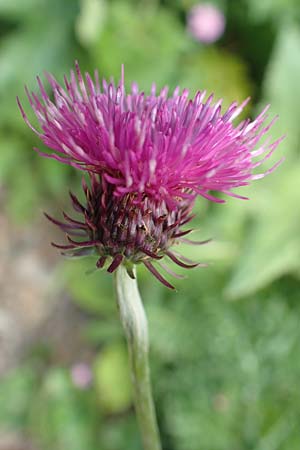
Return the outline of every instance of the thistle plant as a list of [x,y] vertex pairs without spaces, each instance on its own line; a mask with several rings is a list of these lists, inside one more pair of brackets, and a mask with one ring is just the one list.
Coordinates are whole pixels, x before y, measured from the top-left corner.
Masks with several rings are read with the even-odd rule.
[[213,103],[213,95],[206,97],[206,92],[197,92],[194,98],[190,100],[188,90],[176,88],[169,97],[167,86],[158,93],[153,83],[149,96],[139,90],[135,82],[126,94],[123,67],[119,83],[100,81],[97,70],[93,79],[87,72],[83,77],[77,63],[76,70],[71,72],[69,79],[65,77],[65,87],[61,86],[52,75],[46,74],[52,93],[51,99],[41,81],[38,77],[39,95],[26,90],[29,101],[39,123],[39,130],[33,127],[18,99],[19,108],[26,123],[51,151],[46,153],[35,149],[41,155],[75,167],[85,173],[82,184],[86,201],[80,202],[74,194],[70,194],[72,205],[77,214],[76,219],[64,213],[64,221],[45,215],[66,234],[67,243],[53,245],[62,250],[63,254],[76,257],[98,255],[96,267],[115,274],[114,280],[120,317],[128,344],[133,384],[135,407],[145,450],[161,450],[151,390],[148,357],[148,326],[136,279],[136,265],[143,264],[165,287],[173,289],[173,285],[163,276],[163,271],[172,276],[180,278],[164,261],[169,260],[184,268],[192,268],[203,265],[190,260],[173,249],[180,242],[202,245],[208,241],[192,242],[186,237],[192,230],[184,227],[193,217],[192,211],[196,198],[200,196],[213,202],[225,202],[217,193],[245,199],[232,189],[247,185],[253,180],[261,178],[274,170],[281,161],[262,173],[254,173],[255,169],[270,157],[282,138],[272,141],[262,139],[269,131],[276,118],[268,122],[267,107],[254,119],[245,119],[236,125],[232,122],[239,116],[249,99],[240,104],[233,102],[226,111],[222,112],[222,100]]

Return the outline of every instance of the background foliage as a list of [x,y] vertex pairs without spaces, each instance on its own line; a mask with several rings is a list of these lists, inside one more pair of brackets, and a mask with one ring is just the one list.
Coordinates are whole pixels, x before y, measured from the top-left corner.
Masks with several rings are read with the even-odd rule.
[[[36,89],[35,75],[47,70],[60,80],[78,58],[83,69],[92,70],[97,66],[102,76],[119,78],[120,64],[124,62],[127,81],[136,80],[142,88],[148,90],[151,83],[187,86],[193,91],[204,88],[225,99],[225,104],[252,96],[252,103],[247,113],[255,113],[266,103],[272,103],[272,113],[281,116],[273,130],[274,137],[288,134],[274,158],[286,155],[286,161],[273,175],[242,191],[252,199],[247,203],[230,198],[225,205],[212,205],[200,199],[195,227],[201,230],[194,234],[201,238],[213,237],[215,242],[202,248],[186,248],[188,256],[214,263],[209,268],[189,271],[188,280],[177,282],[178,292],[175,296],[140,269],[140,283],[150,321],[154,389],[165,450],[300,450],[299,418],[300,414],[299,304],[300,218],[299,200],[300,34],[300,3],[295,0],[219,0],[214,2],[226,14],[227,28],[219,43],[208,46],[195,42],[186,30],[186,14],[196,0],[66,0],[0,0],[0,184],[5,194],[5,213],[18,223],[32,223],[41,208],[58,212],[57,206],[67,204],[67,192],[70,186],[79,193],[79,176],[70,168],[38,157],[31,149],[37,142],[20,118],[14,99],[17,94],[25,101],[23,85]],[[79,332],[92,351],[93,383],[84,391],[72,384],[69,364],[51,357],[51,347],[42,352],[37,341],[21,363],[2,379],[0,387],[0,430],[17,430],[29,436],[40,450],[133,450],[141,448],[133,413],[124,342],[118,324],[110,277],[98,272],[84,277],[84,272],[93,266],[93,261],[61,262],[57,272],[57,279],[87,319]]]

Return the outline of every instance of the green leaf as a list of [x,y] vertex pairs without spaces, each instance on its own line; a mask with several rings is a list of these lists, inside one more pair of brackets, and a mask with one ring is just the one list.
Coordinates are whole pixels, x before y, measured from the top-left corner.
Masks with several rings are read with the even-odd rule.
[[[24,98],[24,84],[37,90],[36,75],[40,75],[45,70],[54,72],[56,76],[63,74],[69,66],[74,45],[71,36],[73,21],[77,12],[77,2],[60,2],[56,0],[50,3],[44,1],[39,8],[33,8],[30,15],[22,17],[22,21],[19,27],[12,31],[1,39],[0,54],[1,63],[0,80],[0,113],[2,120],[19,126],[22,122],[18,113],[16,103],[10,100],[17,94]],[[41,22],[46,16],[51,26],[41,27]]]
[[36,385],[36,378],[33,367],[27,366],[29,367],[24,366],[9,372],[6,376],[1,378],[0,391],[0,428],[21,428],[25,427],[27,420],[27,415],[31,401],[35,391]]
[[66,370],[56,368],[49,371],[39,392],[33,402],[31,410],[31,433],[44,449],[64,450],[68,449],[77,450],[96,450],[94,427],[97,419],[94,415],[94,411],[89,402],[85,402],[77,393],[71,382],[70,376]]
[[107,317],[103,320],[90,320],[84,330],[84,335],[88,340],[91,344],[96,345],[107,344],[115,341],[120,339],[123,335],[121,325],[118,319],[116,315],[115,320],[109,320]]
[[95,272],[87,273],[89,271],[95,269],[96,260],[92,257],[88,257],[81,260],[72,259],[64,264],[62,275],[64,283],[72,296],[72,299],[84,310],[92,313],[108,315],[116,313],[116,305],[115,298],[112,287],[112,279],[106,272],[104,273],[99,270],[95,270]]
[[109,414],[122,412],[130,406],[132,401],[131,388],[130,373],[128,363],[128,357],[127,352],[123,345],[118,343],[108,346],[100,353],[95,362],[94,368],[98,400],[105,412]]
[[76,33],[81,44],[88,47],[94,44],[102,30],[105,23],[107,12],[107,6],[104,0],[81,0],[81,4],[80,13],[76,20],[75,29]]
[[[279,34],[264,82],[265,102],[270,101],[272,105],[272,111],[279,113],[279,119],[270,132],[275,138],[286,132],[287,136],[280,146],[271,161],[277,161],[281,155],[285,153],[286,161],[275,173],[251,187],[253,200],[251,204],[253,221],[245,241],[244,247],[239,258],[236,262],[234,271],[226,291],[227,295],[231,298],[237,298],[256,291],[284,274],[290,273],[299,274],[300,243],[298,225],[300,219],[298,194],[300,173],[298,154],[300,136],[299,127],[300,105],[298,99],[300,95],[300,31],[292,25],[284,27]],[[272,162],[268,161],[267,166],[271,166]]]
[[300,6],[298,0],[263,0],[265,1],[257,0],[248,0],[249,10],[250,17],[254,20],[258,22],[262,22],[267,20],[274,19],[278,21],[287,18],[291,18],[295,17],[295,15],[300,13]]
[[179,73],[181,87],[189,87],[192,96],[198,90],[206,90],[208,94],[214,93],[216,99],[223,98],[224,100],[223,107],[225,108],[234,101],[241,102],[251,94],[252,88],[251,82],[247,72],[247,67],[241,58],[227,51],[214,48],[204,48],[183,58],[180,67]]
[[162,8],[156,9],[150,5],[135,5],[128,2],[114,1],[109,4],[107,23],[96,44],[91,50],[96,63],[107,76],[114,75],[118,80],[120,76],[121,63],[124,63],[126,80],[138,82],[141,88],[149,91],[153,81],[160,87],[173,80],[179,54],[186,46],[188,41],[179,21],[171,12]]
[[40,0],[28,0],[25,2],[22,0],[13,0],[9,1],[5,0],[0,0],[0,16],[13,20],[13,19],[17,19],[24,18],[24,15],[30,16],[35,9],[36,8],[41,7],[41,3],[43,4],[44,2]]
[[47,197],[50,193],[58,199],[61,199],[67,196],[68,190],[68,186],[70,186],[72,170],[69,166],[65,164],[61,164],[56,161],[46,158],[38,156],[36,159],[37,172],[39,185],[43,187],[43,193],[47,193]]
[[282,26],[278,35],[275,47],[268,65],[263,84],[263,105],[270,102],[272,107],[270,112],[270,116],[277,114],[279,118],[277,122],[272,128],[272,133],[274,136],[287,135],[280,147],[285,150],[287,158],[287,163],[293,159],[291,154],[298,155],[300,134],[299,127],[300,105],[299,99],[300,97],[300,33],[298,25],[292,22],[288,22]]
[[24,156],[23,146],[21,140],[16,137],[11,136],[7,137],[1,133],[0,138],[1,151],[0,152],[0,183],[2,184],[10,181],[10,178],[14,176],[16,165],[16,161],[23,162]]
[[38,214],[38,206],[40,197],[40,193],[36,177],[37,174],[32,170],[32,167],[27,161],[22,163],[22,170],[18,172],[18,175],[12,173],[11,179],[9,182],[9,187],[6,204],[6,211],[17,221],[24,222],[30,219],[35,215]]
[[238,261],[235,262],[235,269],[226,289],[226,294],[232,299],[238,298],[254,292],[270,283],[281,276],[290,273],[299,274],[300,248],[300,237],[299,233],[300,211],[296,206],[298,202],[298,190],[300,175],[300,168],[299,164],[293,168],[277,174],[276,180],[271,189],[261,187],[256,196],[255,221],[248,235]]
[[[239,303],[226,303],[216,288],[212,294],[198,293],[200,286],[196,278],[188,296],[186,291],[169,302],[168,307],[172,323],[174,315],[179,318],[177,326],[172,325],[166,330],[166,321],[158,321],[161,313],[158,309],[152,320],[155,326],[158,346],[163,349],[171,342],[178,347],[178,351],[167,364],[161,365],[159,372],[154,374],[156,381],[154,385],[160,405],[161,414],[164,419],[164,428],[179,450],[220,450],[254,448],[268,442],[270,446],[261,448],[276,449],[275,442],[280,442],[281,446],[296,450],[300,442],[296,418],[299,413],[298,379],[300,374],[299,358],[297,358],[299,334],[299,317],[298,284],[288,279],[285,284],[279,284],[260,295]],[[215,280],[217,287],[220,279]]]

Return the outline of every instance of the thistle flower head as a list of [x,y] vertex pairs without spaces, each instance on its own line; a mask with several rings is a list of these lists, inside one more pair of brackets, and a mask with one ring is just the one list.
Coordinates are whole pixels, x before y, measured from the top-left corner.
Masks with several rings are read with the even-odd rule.
[[[90,186],[83,185],[87,203],[83,204],[71,193],[73,208],[83,216],[81,222],[65,215],[65,223],[49,218],[68,233],[69,244],[60,248],[77,256],[87,254],[96,250],[100,257],[97,264],[100,268],[109,260],[108,272],[112,272],[122,263],[129,264],[143,262],[150,271],[166,285],[171,286],[153,266],[152,261],[162,259],[164,254],[181,266],[189,266],[183,258],[170,251],[170,247],[188,233],[180,228],[192,218],[191,212],[195,198],[199,195],[215,202],[225,202],[212,191],[241,198],[232,189],[248,184],[251,180],[260,178],[275,169],[278,163],[266,172],[254,175],[252,171],[271,155],[280,141],[261,143],[261,138],[267,134],[275,119],[266,124],[268,106],[254,120],[246,119],[235,126],[232,121],[239,115],[249,99],[239,105],[234,101],[225,112],[221,111],[221,100],[213,103],[213,94],[206,98],[206,92],[198,92],[193,99],[189,99],[189,92],[185,88],[181,93],[178,87],[169,98],[167,86],[156,94],[156,85],[152,86],[150,96],[138,91],[138,87],[134,82],[129,93],[125,91],[123,70],[119,85],[103,80],[101,85],[96,71],[94,81],[87,72],[83,78],[77,63],[75,72],[71,71],[70,79],[65,78],[65,89],[51,75],[47,74],[54,98],[49,97],[43,84],[38,77],[40,95],[27,92],[30,103],[40,125],[40,131],[32,126],[19,101],[19,106],[25,121],[52,152],[39,154],[68,164],[87,172],[90,178]],[[73,236],[82,237],[79,241],[74,241]]]

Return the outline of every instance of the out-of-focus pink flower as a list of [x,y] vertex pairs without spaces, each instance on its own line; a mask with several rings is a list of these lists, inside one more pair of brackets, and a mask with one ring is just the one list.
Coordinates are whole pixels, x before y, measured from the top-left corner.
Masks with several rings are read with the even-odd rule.
[[188,29],[191,34],[195,39],[207,44],[212,43],[219,39],[222,35],[224,31],[225,27],[225,18],[223,14],[217,7],[212,4],[208,3],[202,3],[194,6],[190,11],[188,15],[188,24],[187,22]]
[[72,366],[71,371],[71,377],[73,382],[75,386],[81,389],[86,389],[90,384],[92,380],[92,373],[90,367],[85,363],[77,363]]

